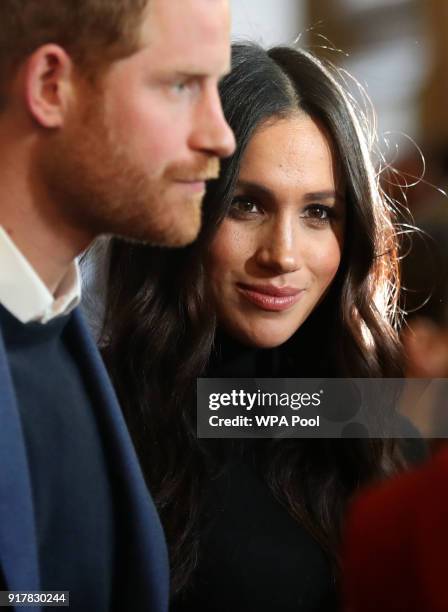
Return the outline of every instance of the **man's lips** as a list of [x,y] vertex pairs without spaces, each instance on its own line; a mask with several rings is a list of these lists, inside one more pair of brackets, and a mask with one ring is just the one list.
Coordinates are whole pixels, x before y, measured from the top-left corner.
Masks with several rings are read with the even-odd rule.
[[264,310],[276,312],[286,310],[297,303],[304,291],[297,288],[287,286],[283,287],[277,287],[273,285],[249,285],[241,283],[237,283],[237,291],[253,304]]
[[209,179],[197,178],[199,179],[184,180],[184,179],[175,181],[182,186],[196,192],[205,192],[206,188],[206,184],[205,181]]

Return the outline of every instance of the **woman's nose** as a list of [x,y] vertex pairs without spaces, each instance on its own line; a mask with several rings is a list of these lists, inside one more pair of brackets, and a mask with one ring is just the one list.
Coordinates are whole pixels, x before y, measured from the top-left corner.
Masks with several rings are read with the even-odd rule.
[[294,272],[300,267],[300,256],[297,231],[290,222],[286,222],[274,224],[265,234],[257,252],[257,261],[260,266],[278,274]]

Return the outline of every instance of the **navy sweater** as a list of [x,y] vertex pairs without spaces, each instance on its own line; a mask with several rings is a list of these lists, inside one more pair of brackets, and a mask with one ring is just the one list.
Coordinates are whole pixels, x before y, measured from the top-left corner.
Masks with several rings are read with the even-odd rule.
[[78,612],[100,612],[112,610],[114,599],[113,586],[117,570],[116,564],[118,540],[115,495],[109,474],[107,443],[102,437],[91,398],[67,337],[66,329],[71,316],[60,317],[45,325],[36,323],[22,324],[0,305],[0,324],[3,334],[24,434],[33,493],[35,512],[41,582],[41,590],[70,590],[70,610]]

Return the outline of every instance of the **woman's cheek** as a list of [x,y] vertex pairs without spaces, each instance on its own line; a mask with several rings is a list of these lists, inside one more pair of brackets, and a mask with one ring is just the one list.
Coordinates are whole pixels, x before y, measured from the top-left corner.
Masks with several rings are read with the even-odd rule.
[[341,248],[339,243],[334,235],[327,240],[318,242],[317,241],[312,251],[308,253],[308,267],[313,273],[315,277],[319,278],[324,282],[330,282],[337,273],[341,259]]
[[245,230],[236,223],[229,220],[224,220],[219,229],[210,247],[209,266],[209,270],[212,276],[220,275],[224,277],[230,275],[234,272],[238,273],[244,270],[244,266],[245,262],[250,255],[251,247],[251,241]]

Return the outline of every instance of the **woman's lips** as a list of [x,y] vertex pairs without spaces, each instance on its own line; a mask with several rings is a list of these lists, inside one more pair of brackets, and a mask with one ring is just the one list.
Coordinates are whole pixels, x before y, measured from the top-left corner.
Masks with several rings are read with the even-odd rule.
[[237,283],[237,289],[246,299],[260,308],[267,311],[277,312],[286,310],[298,302],[304,290],[289,287],[284,287],[280,288],[268,285],[264,286],[254,286]]

